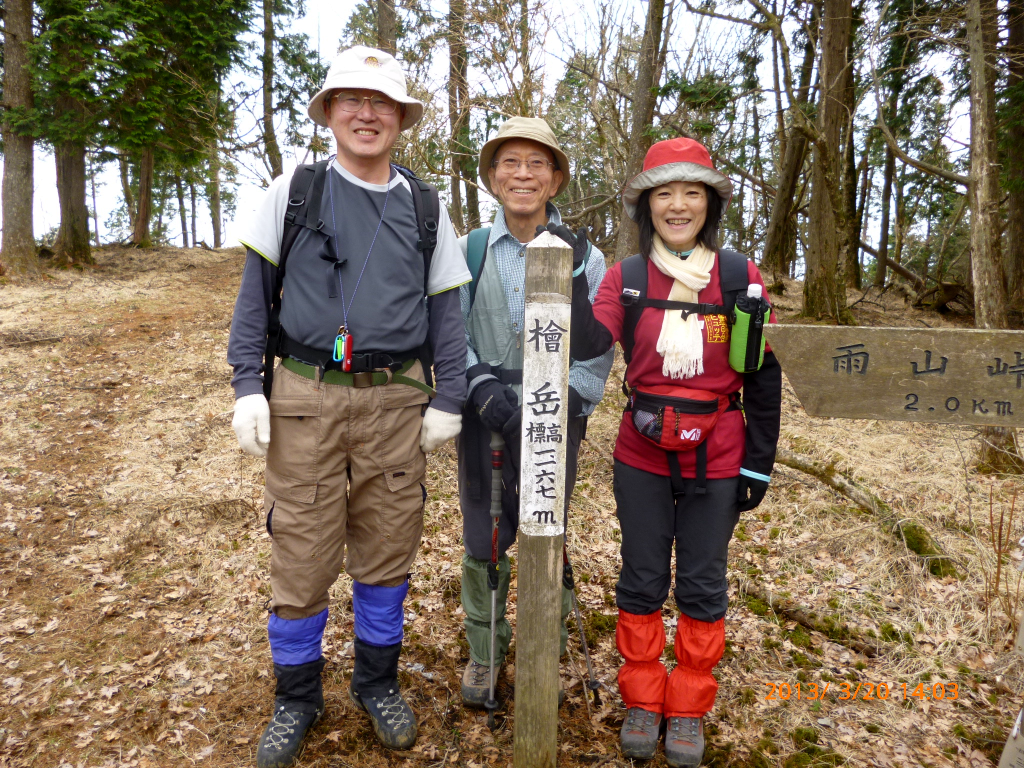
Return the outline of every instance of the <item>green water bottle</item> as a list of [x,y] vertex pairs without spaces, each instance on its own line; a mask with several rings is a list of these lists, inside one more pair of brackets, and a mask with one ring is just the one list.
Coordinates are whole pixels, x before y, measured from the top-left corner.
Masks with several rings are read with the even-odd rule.
[[731,331],[729,358],[730,366],[739,373],[750,373],[758,370],[763,362],[765,343],[763,328],[770,316],[770,306],[762,295],[762,286],[758,284],[749,284],[746,295],[737,296],[735,305],[734,322]]

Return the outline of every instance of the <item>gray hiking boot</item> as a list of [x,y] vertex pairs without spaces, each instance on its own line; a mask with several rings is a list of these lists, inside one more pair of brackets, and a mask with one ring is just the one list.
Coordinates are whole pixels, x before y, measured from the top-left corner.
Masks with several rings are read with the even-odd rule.
[[702,718],[686,717],[669,717],[667,723],[665,746],[666,758],[669,765],[673,768],[697,768],[701,765],[705,744],[703,729]]
[[257,768],[288,768],[296,761],[301,751],[303,741],[307,731],[318,723],[323,713],[323,708],[295,707],[284,704],[276,707],[274,712],[259,741],[256,760]]
[[647,759],[654,757],[659,739],[662,720],[662,714],[648,711],[638,707],[628,709],[626,718],[620,732],[620,744],[623,756],[628,758]]
[[[461,683],[461,692],[463,703],[466,707],[484,708],[489,697],[490,673],[489,665],[480,664],[471,658],[463,673]],[[495,675],[500,674],[500,664]]]
[[418,728],[414,714],[400,692],[391,689],[385,695],[375,696],[358,694],[350,686],[349,695],[354,703],[369,714],[374,732],[381,744],[391,750],[406,750],[412,747],[418,734]]

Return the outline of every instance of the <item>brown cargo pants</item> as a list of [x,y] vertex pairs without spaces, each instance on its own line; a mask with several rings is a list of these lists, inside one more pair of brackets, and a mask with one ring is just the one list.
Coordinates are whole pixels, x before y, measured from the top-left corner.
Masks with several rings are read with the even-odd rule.
[[[399,586],[406,580],[422,535],[426,458],[419,445],[423,406],[429,401],[425,393],[413,387],[396,383],[359,388],[308,379],[278,364],[270,404],[272,434],[267,457],[265,507],[268,529],[272,537],[271,580],[273,613],[284,619],[300,619],[315,615],[328,607],[328,592],[343,567],[354,580],[368,585]],[[417,361],[405,375],[423,381],[422,367]]]

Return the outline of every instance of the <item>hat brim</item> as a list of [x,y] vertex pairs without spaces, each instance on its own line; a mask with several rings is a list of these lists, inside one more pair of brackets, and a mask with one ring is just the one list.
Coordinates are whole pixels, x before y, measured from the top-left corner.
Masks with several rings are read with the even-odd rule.
[[635,176],[626,186],[622,194],[623,205],[627,215],[636,222],[637,204],[643,191],[674,181],[702,182],[714,188],[723,202],[723,210],[728,207],[733,191],[733,185],[730,179],[716,170],[698,163],[686,162],[677,162],[654,167]]
[[563,176],[562,180],[556,191],[555,196],[559,195],[568,187],[571,180],[568,157],[560,148],[533,136],[515,135],[514,134],[495,137],[484,144],[480,153],[478,170],[480,180],[485,188],[492,196],[497,197],[490,186],[489,171],[494,157],[500,145],[507,141],[515,139],[523,139],[535,142],[550,149],[555,157],[558,166],[558,170],[562,172]]
[[337,77],[326,83],[310,102],[307,108],[307,114],[313,122],[325,128],[329,127],[324,110],[324,100],[330,92],[340,89],[372,90],[383,94],[404,106],[400,131],[404,131],[414,126],[421,120],[424,110],[423,103],[405,94],[392,79],[382,76],[376,76],[361,72],[357,75]]

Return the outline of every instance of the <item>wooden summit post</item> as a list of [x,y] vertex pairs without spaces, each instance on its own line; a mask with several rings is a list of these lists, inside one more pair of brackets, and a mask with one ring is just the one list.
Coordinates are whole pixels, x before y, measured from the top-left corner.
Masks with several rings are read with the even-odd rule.
[[524,364],[522,394],[523,406],[520,475],[520,502],[514,746],[514,765],[518,768],[555,768],[557,751],[559,625],[561,597],[561,552],[564,533],[563,520],[565,484],[572,252],[570,247],[549,232],[537,236],[526,248],[525,315],[523,334]]

